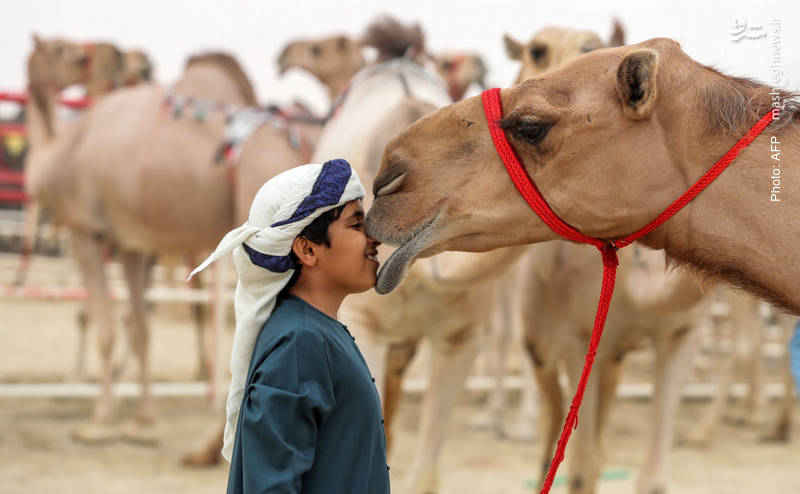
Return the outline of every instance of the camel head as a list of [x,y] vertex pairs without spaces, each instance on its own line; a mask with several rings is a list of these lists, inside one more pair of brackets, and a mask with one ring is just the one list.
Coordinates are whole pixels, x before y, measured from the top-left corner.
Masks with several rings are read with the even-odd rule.
[[465,53],[446,52],[432,57],[436,69],[444,81],[446,81],[451,98],[455,101],[461,100],[468,89],[473,83],[477,83],[482,89],[487,89],[484,80],[487,73],[486,67],[481,57],[477,54]]
[[123,65],[122,84],[128,86],[132,86],[140,83],[152,81],[153,65],[149,58],[144,52],[138,50],[124,51],[123,58]]
[[342,35],[318,39],[294,41],[285,46],[278,59],[279,71],[281,75],[292,68],[299,68],[308,72],[328,87],[332,97],[336,96],[355,73],[365,65],[365,61],[360,41]]
[[526,43],[521,43],[507,34],[503,36],[505,47],[509,59],[521,61],[522,65],[515,84],[560,67],[581,55],[600,48],[624,45],[624,31],[619,21],[615,20],[613,33],[608,44],[604,43],[594,32],[560,27],[547,27],[536,33],[531,40]]
[[45,40],[35,34],[33,36],[34,48],[28,59],[28,80],[30,84],[46,86],[59,90],[77,83],[85,83],[88,76],[87,71],[90,59],[86,45],[61,39],[55,39]]
[[[501,91],[504,118],[500,122],[522,163],[556,214],[583,233],[600,239],[625,235],[649,222],[681,192],[685,180],[670,160],[676,152],[667,145],[662,126],[670,119],[692,114],[693,101],[680,97],[710,69],[691,60],[674,41],[662,37],[631,46],[594,50],[557,70]],[[533,212],[515,188],[491,140],[480,95],[440,109],[413,124],[387,144],[373,189],[375,199],[366,219],[368,234],[383,242],[400,246],[383,266],[378,281],[378,291],[387,293],[401,281],[407,267],[417,258],[430,256],[445,250],[485,251],[505,246],[539,242],[558,238]],[[698,120],[685,117],[677,126],[686,126],[685,131],[697,130]]]

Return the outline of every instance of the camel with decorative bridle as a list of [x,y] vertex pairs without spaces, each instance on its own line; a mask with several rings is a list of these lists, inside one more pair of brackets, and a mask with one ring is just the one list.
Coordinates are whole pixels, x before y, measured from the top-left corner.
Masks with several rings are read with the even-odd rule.
[[[610,245],[621,247],[634,239],[653,249],[663,249],[670,262],[687,266],[703,275],[728,282],[791,313],[800,314],[800,273],[796,273],[800,254],[791,246],[797,236],[798,202],[789,200],[770,178],[780,159],[800,151],[798,100],[794,94],[749,80],[727,76],[689,58],[675,41],[659,37],[636,45],[592,51],[555,71],[494,94],[499,98],[488,104],[485,96],[472,98],[434,112],[408,128],[387,146],[374,187],[375,199],[366,220],[369,233],[382,241],[400,246],[379,272],[378,291],[388,292],[397,287],[413,261],[447,250],[485,251],[506,246],[541,242],[560,238],[548,225],[569,225],[570,238],[593,239],[604,249],[604,264],[609,271],[614,257]],[[512,181],[506,168],[520,170],[495,149],[495,143],[506,133],[522,168],[536,188],[550,212],[532,214],[530,202],[514,189],[531,190]],[[787,185],[800,179],[800,171],[789,164],[779,172]],[[677,199],[682,208],[664,210]],[[689,187],[705,174],[706,179],[693,189]],[[498,102],[502,117],[496,118]]]

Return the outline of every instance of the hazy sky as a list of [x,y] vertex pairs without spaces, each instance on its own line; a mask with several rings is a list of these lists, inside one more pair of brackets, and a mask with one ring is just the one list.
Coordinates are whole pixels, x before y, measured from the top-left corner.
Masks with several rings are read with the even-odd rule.
[[690,56],[733,75],[747,76],[771,82],[772,35],[735,42],[732,33],[736,20],[746,22],[753,36],[761,25],[766,33],[773,18],[781,24],[781,58],[787,73],[784,87],[800,88],[800,7],[797,1],[736,1],[714,2],[697,0],[661,2],[631,1],[584,2],[567,0],[547,1],[463,1],[407,0],[390,2],[342,0],[328,2],[299,0],[289,1],[147,0],[125,1],[76,0],[72,1],[0,0],[3,20],[0,24],[0,90],[18,90],[24,87],[24,62],[32,44],[31,34],[72,37],[77,40],[110,40],[125,48],[141,48],[148,52],[155,63],[157,80],[168,83],[178,76],[188,54],[207,49],[224,49],[236,55],[256,85],[260,101],[286,102],[300,96],[321,112],[328,106],[327,96],[320,85],[304,72],[292,71],[279,79],[274,60],[287,40],[343,33],[357,37],[378,14],[389,13],[404,21],[419,21],[428,37],[427,46],[433,52],[449,49],[468,50],[482,54],[490,67],[489,84],[507,86],[513,81],[518,65],[506,59],[501,36],[506,32],[524,41],[545,25],[561,25],[593,30],[606,40],[610,35],[612,15],[620,18],[626,29],[628,44],[663,35],[678,40]]

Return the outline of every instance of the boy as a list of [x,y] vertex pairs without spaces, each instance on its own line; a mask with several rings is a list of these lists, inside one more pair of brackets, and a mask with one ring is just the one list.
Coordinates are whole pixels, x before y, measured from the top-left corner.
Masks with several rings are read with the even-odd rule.
[[227,494],[270,493],[382,494],[390,491],[379,396],[365,362],[346,327],[335,319],[344,296],[373,288],[376,280],[378,243],[365,235],[361,202],[364,192],[358,179],[345,160],[333,160],[321,165],[307,165],[284,172],[265,183],[254,199],[247,223],[227,234],[213,254],[197,270],[232,250],[239,275],[235,304],[237,326],[231,361],[232,379],[228,402],[228,418],[222,455],[231,460]]

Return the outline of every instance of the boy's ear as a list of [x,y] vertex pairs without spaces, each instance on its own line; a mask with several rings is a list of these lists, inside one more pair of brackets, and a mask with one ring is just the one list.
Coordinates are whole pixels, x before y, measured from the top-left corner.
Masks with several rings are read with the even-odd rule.
[[297,257],[300,264],[304,266],[315,266],[318,260],[317,246],[312,242],[305,238],[299,236],[293,241],[292,250]]

